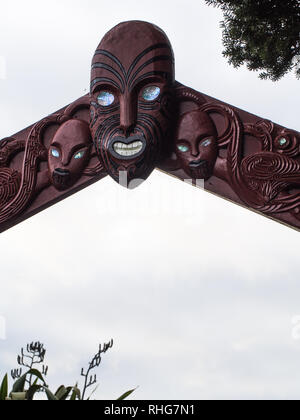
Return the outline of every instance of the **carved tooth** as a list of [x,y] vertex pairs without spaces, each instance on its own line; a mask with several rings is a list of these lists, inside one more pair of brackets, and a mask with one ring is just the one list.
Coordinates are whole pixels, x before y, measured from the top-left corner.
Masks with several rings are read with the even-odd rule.
[[143,146],[142,142],[138,141],[135,141],[129,144],[126,144],[122,142],[119,142],[115,143],[114,148],[115,151],[121,156],[125,156],[130,157],[135,155],[141,151]]

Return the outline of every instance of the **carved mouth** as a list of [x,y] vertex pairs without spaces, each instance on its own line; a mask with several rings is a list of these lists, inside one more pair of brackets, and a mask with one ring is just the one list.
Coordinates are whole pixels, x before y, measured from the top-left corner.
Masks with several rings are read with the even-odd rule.
[[119,155],[123,157],[133,157],[140,153],[140,152],[143,148],[143,142],[141,141],[136,141],[129,144],[124,143],[122,142],[118,142],[114,143],[113,148],[115,152]]
[[60,176],[65,177],[70,175],[70,171],[69,170],[65,170],[58,168],[54,170],[54,174]]
[[146,145],[146,141],[144,137],[139,135],[135,135],[127,138],[123,137],[118,137],[114,138],[109,147],[110,153],[116,158],[120,160],[130,160],[135,158],[141,155],[145,151]]
[[189,163],[190,174],[193,178],[198,179],[202,179],[207,180],[212,174],[212,172],[210,168],[209,163],[207,160],[199,160],[197,161],[193,161]]
[[196,169],[205,168],[206,165],[207,167],[207,161],[205,160],[199,160],[197,161],[193,161],[189,163],[189,167],[192,169]]
[[53,171],[52,180],[53,178],[53,183],[57,189],[64,189],[68,188],[70,180],[70,171],[58,168]]

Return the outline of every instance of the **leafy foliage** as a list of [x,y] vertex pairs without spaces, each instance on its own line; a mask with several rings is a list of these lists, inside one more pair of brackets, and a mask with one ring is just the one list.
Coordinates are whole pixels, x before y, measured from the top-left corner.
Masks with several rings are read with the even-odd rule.
[[223,41],[225,48],[223,55],[229,59],[229,63],[238,67],[245,63],[250,70],[259,71],[261,79],[269,79],[276,81],[283,77],[287,73],[294,70],[298,79],[300,76],[300,0],[205,0],[207,4],[221,8],[224,15],[224,21],[220,22],[223,29]]
[[[102,358],[101,355],[107,352],[113,345],[113,339],[109,343],[99,346],[99,350],[89,363],[87,370],[82,369],[81,375],[85,378],[82,391],[78,388],[78,384],[66,387],[62,384],[54,394],[46,383],[45,378],[48,372],[48,366],[43,365],[46,353],[44,345],[38,342],[32,343],[27,345],[27,354],[22,347],[21,354],[17,358],[18,364],[21,368],[10,371],[14,382],[11,392],[9,392],[8,379],[8,374],[5,375],[0,386],[0,400],[33,400],[37,392],[44,392],[49,400],[85,400],[85,396],[88,389],[97,383],[97,375],[91,375],[91,371],[100,366]],[[118,400],[123,400],[132,394],[136,390],[132,390],[123,394]],[[22,371],[24,367],[28,370],[22,376]],[[86,399],[90,400],[91,396]],[[92,394],[96,391],[94,390]]]
[[[23,347],[21,350],[21,354],[17,358],[18,365],[25,368],[30,370],[34,369],[34,365],[41,365],[44,361],[46,353],[46,349],[45,349],[43,344],[39,342],[32,342],[26,346],[27,353],[26,354]],[[11,375],[13,379],[20,378],[22,374],[22,368],[11,371]],[[32,375],[28,377],[30,378],[25,377],[28,388],[31,388],[33,376]],[[42,365],[41,367],[41,371],[44,376],[46,376],[48,371],[48,366]]]

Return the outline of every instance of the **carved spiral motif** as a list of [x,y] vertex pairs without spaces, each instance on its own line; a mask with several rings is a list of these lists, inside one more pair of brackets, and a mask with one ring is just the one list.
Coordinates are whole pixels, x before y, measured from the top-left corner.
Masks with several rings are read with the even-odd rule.
[[241,167],[241,172],[246,185],[252,190],[257,192],[257,203],[265,204],[276,198],[280,192],[290,185],[300,184],[300,164],[292,159],[277,153],[267,152],[263,153],[259,153],[248,157],[243,160]]
[[291,130],[285,129],[281,131],[281,133],[275,138],[274,143],[274,145],[277,150],[278,151],[283,154],[290,157],[295,157],[299,155],[300,151],[300,139],[299,134]]
[[265,153],[256,154],[248,157],[243,160],[241,169],[243,176],[255,178],[259,178],[261,180],[268,180],[281,179],[286,180],[293,179],[298,176],[300,182],[300,166],[298,162],[276,153],[269,153],[265,152]]
[[[260,121],[254,125],[250,124],[244,124],[244,133],[252,135],[261,141],[262,151],[247,157],[243,159],[241,146],[243,137],[233,136],[230,146],[228,160],[230,173],[233,187],[240,198],[251,207],[268,214],[291,211],[299,206],[300,202],[300,193],[288,194],[287,188],[300,185],[300,163],[292,158],[299,154],[299,140],[296,133],[294,133],[290,130],[284,129],[274,140],[273,133],[275,128],[273,123],[266,121]],[[231,162],[236,163],[231,166]]]
[[229,143],[236,132],[236,126],[234,122],[236,117],[234,111],[229,107],[224,105],[220,105],[212,103],[208,103],[199,108],[203,111],[209,114],[213,114],[213,113],[221,115],[224,119],[225,127],[223,133],[219,134],[218,139],[218,143],[219,147],[224,147]]
[[45,159],[47,155],[47,151],[43,145],[41,136],[46,127],[53,123],[61,121],[63,115],[59,114],[56,114],[50,117],[47,117],[33,126],[27,139],[24,158],[22,177],[19,183],[19,188],[17,188],[17,193],[10,199],[4,201],[2,207],[0,217],[0,223],[4,223],[11,218],[21,213],[28,203],[33,195],[37,176],[37,169],[39,161]]
[[6,138],[1,140],[0,145],[0,167],[7,167],[9,164],[9,162],[14,155],[21,151],[25,151],[25,141],[23,140],[16,140],[13,138]]
[[20,186],[21,180],[21,175],[17,171],[7,168],[1,168],[0,171],[0,208],[16,196],[18,192]]
[[269,152],[273,151],[273,146],[272,133],[274,129],[274,125],[272,122],[265,120],[267,121],[260,121],[255,124],[244,124],[244,134],[249,134],[253,136],[261,142],[262,150],[263,151],[269,151]]

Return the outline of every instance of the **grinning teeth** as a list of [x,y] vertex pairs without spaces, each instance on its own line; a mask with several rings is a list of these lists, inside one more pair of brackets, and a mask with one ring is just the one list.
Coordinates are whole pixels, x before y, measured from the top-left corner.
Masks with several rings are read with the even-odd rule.
[[133,156],[140,152],[142,150],[143,144],[141,141],[138,141],[127,144],[120,142],[115,143],[113,147],[115,152],[120,155],[128,157],[129,156]]

